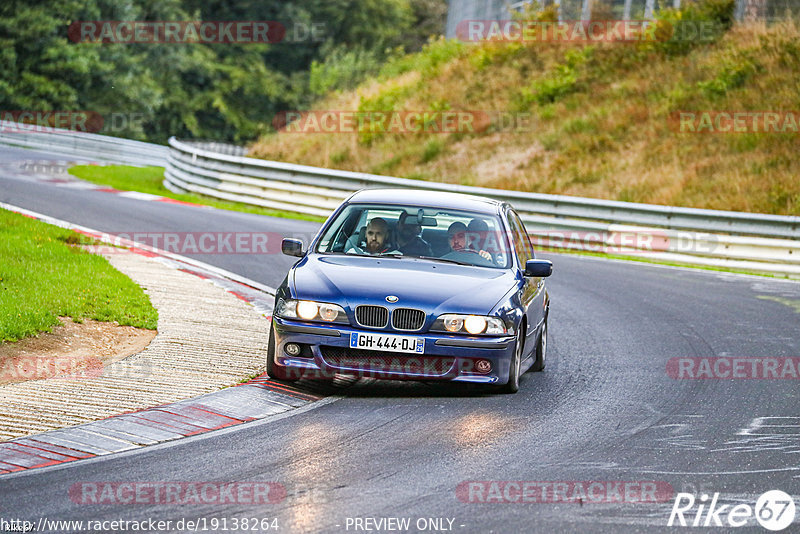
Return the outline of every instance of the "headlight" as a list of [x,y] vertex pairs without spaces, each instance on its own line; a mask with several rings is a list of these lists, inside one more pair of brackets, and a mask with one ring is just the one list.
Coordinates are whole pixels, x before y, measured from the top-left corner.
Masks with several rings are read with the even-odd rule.
[[312,301],[299,301],[292,299],[280,299],[275,311],[275,315],[283,318],[321,321],[328,322],[349,323],[347,316],[343,308],[335,304],[325,303],[320,303]]
[[321,304],[318,311],[321,318],[325,321],[332,322],[336,320],[340,312],[344,314],[344,310],[340,307],[335,305],[327,304]]
[[309,320],[314,319],[317,315],[318,310],[318,306],[315,302],[307,301],[301,301],[297,303],[297,315],[304,319]]
[[449,315],[447,316],[443,316],[443,323],[446,330],[452,332],[457,332],[461,330],[463,325],[463,320],[461,317],[453,315]]
[[482,333],[486,329],[487,325],[487,321],[485,318],[478,316],[468,316],[464,322],[464,326],[465,330],[471,334],[476,335]]
[[495,317],[472,315],[450,314],[445,314],[438,317],[430,329],[436,331],[444,331],[454,333],[467,333],[473,335],[503,335],[508,333],[505,325],[501,318]]

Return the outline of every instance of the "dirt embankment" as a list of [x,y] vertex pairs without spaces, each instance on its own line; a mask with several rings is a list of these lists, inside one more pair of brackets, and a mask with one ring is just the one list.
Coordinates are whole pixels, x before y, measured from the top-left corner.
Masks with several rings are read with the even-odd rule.
[[91,320],[86,320],[82,323],[73,322],[70,318],[61,317],[61,326],[56,326],[51,333],[45,333],[13,343],[0,343],[0,385],[35,380],[40,380],[53,378],[74,379],[102,374],[104,366],[144,350],[156,336],[156,331]]

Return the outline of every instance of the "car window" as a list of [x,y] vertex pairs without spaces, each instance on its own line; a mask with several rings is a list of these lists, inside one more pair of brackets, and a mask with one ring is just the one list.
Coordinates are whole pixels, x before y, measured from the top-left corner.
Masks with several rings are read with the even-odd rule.
[[[510,263],[508,249],[509,245],[500,218],[495,215],[429,207],[393,205],[352,204],[345,207],[324,230],[316,248],[317,252],[329,254],[364,255],[389,255],[401,257],[431,258],[478,266],[497,268],[507,268]],[[370,243],[369,238],[376,230],[370,226],[377,218],[383,239],[380,244]]]
[[514,237],[514,248],[521,266],[523,268],[528,260],[534,257],[533,251],[528,234],[520,218],[513,210],[509,210],[507,214]]

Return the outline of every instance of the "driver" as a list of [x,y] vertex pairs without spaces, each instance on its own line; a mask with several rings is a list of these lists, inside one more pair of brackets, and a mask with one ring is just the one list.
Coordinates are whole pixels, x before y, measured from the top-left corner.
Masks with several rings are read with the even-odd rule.
[[448,243],[452,251],[461,251],[465,249],[466,245],[466,235],[467,227],[461,222],[453,222],[448,229]]
[[375,217],[370,221],[366,227],[364,240],[356,246],[352,246],[345,252],[349,254],[353,253],[375,255],[388,253],[393,254],[401,253],[388,243],[389,225],[383,218]]
[[492,262],[492,257],[490,253],[484,250],[476,250],[467,247],[467,226],[461,222],[453,222],[448,229],[448,243],[452,252],[474,252],[479,254],[483,258]]

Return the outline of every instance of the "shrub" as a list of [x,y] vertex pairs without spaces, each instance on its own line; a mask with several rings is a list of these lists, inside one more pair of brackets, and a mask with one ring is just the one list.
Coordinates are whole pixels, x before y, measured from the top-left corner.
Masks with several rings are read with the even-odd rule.
[[316,95],[323,95],[331,91],[353,89],[366,78],[379,70],[381,62],[376,52],[358,48],[350,50],[340,47],[330,52],[323,61],[313,61],[310,68],[309,81],[309,90]]
[[577,71],[591,56],[594,50],[591,46],[568,50],[565,55],[565,63],[556,66],[551,74],[535,81],[527,88],[522,90],[516,101],[517,110],[526,110],[534,102],[540,105],[552,103],[564,96],[578,90],[578,75]]
[[681,55],[686,54],[698,45],[716,42],[733,25],[734,17],[735,0],[701,0],[687,3],[680,9],[664,9],[658,13],[656,19],[655,42],[646,41],[643,46],[647,48],[652,48],[667,55]]
[[726,59],[723,63],[716,76],[710,80],[698,82],[697,87],[703,92],[705,96],[711,98],[725,95],[731,90],[743,86],[746,80],[759,69],[753,61],[746,57],[732,59]]

